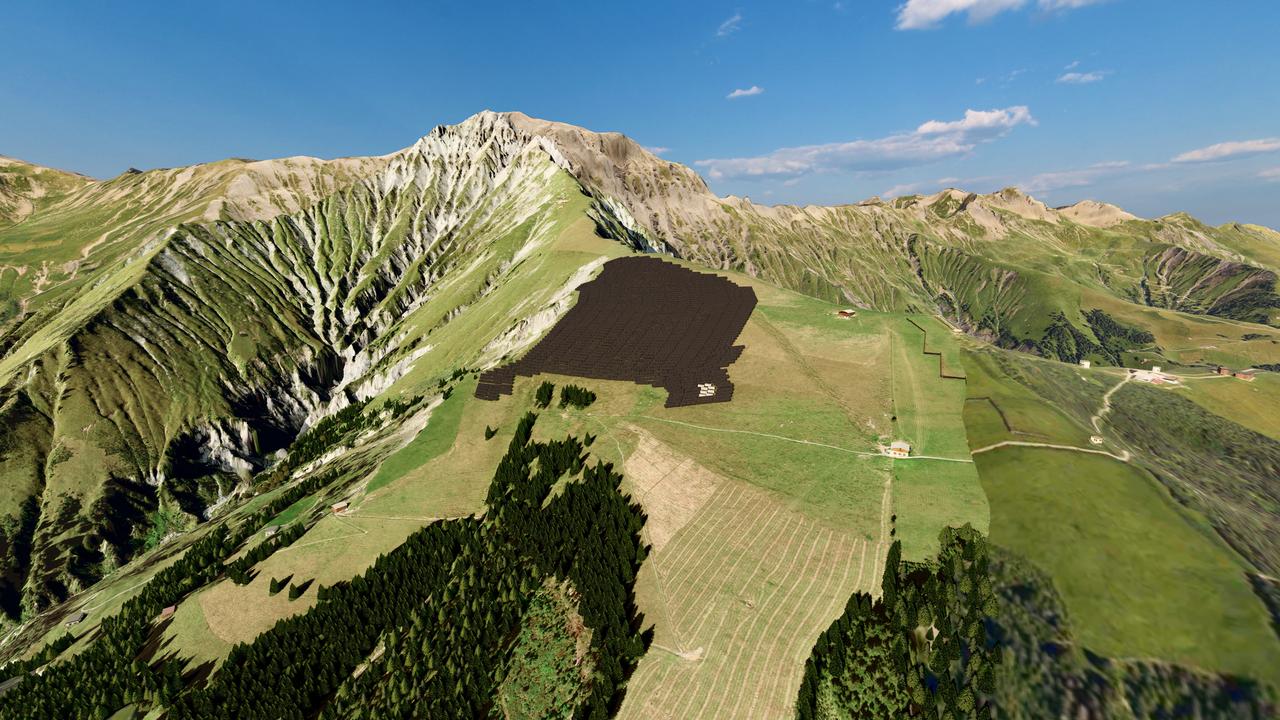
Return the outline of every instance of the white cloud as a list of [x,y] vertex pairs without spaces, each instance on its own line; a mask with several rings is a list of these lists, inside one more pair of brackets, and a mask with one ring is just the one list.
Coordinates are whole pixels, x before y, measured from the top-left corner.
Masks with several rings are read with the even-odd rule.
[[891,199],[906,195],[916,194],[920,188],[925,184],[922,183],[908,183],[895,185],[883,192],[880,196],[886,199]]
[[1024,4],[1026,0],[908,0],[898,9],[897,30],[924,29],[933,27],[948,16],[955,13],[967,13],[970,22],[981,22],[1001,12],[1019,8]]
[[1003,109],[984,111],[967,110],[963,119],[952,121],[927,121],[917,128],[916,133],[922,135],[936,135],[958,133],[972,133],[983,134],[993,132],[1003,134],[1013,127],[1024,123],[1033,125],[1037,123],[1026,106],[1015,106]]
[[1075,59],[1074,61],[1065,66],[1064,65],[1064,70],[1068,71],[1073,70],[1080,65],[1080,61]]
[[1039,0],[1038,5],[1043,10],[1050,11],[1054,11],[1076,9],[1106,1],[1107,0]]
[[[1030,0],[907,0],[899,7],[896,27],[900,30],[929,29],[933,27],[952,14],[965,14],[970,23],[978,23],[989,19],[1002,12],[1023,8]],[[1106,0],[1036,0],[1036,6],[1043,12],[1056,12],[1084,7]]]
[[1028,72],[1028,68],[1018,68],[1002,75],[996,76],[994,78],[980,77],[975,80],[975,85],[984,85],[991,79],[999,83],[1002,88],[1007,87],[1015,81],[1021,76]]
[[1088,84],[1098,82],[1104,79],[1109,73],[1109,71],[1093,71],[1089,72],[1067,72],[1057,78],[1056,82],[1063,84]]
[[1094,164],[1084,168],[1062,171],[1041,173],[1017,184],[1025,192],[1033,194],[1050,192],[1054,190],[1088,186],[1105,177],[1118,174],[1129,170],[1131,166],[1128,161],[1108,161]]
[[743,89],[736,89],[727,95],[725,99],[734,99],[759,95],[765,92],[763,88],[754,85],[749,88]]
[[979,145],[1004,136],[1020,125],[1035,125],[1036,121],[1026,106],[1015,106],[1007,108],[987,111],[967,110],[963,119],[951,121],[927,121],[913,131],[894,134],[878,139],[782,148],[765,155],[753,157],[699,160],[696,164],[706,169],[712,179],[754,178],[786,178],[821,172],[883,171],[923,165],[945,159],[963,156],[971,152]]
[[883,192],[880,196],[886,199],[891,199],[907,195],[920,194],[925,190],[936,191],[948,187],[955,187],[962,183],[961,178],[947,177],[928,182],[922,182],[899,184],[892,187]]
[[1280,138],[1265,138],[1255,140],[1224,142],[1182,153],[1171,160],[1175,163],[1194,163],[1219,161],[1280,151]]
[[644,146],[644,149],[650,153],[656,155],[662,155],[670,151],[670,147],[658,146]]
[[716,37],[726,37],[738,31],[744,16],[739,12],[735,12],[734,14],[719,25],[716,32]]
[[1280,167],[1266,169],[1258,173],[1258,177],[1268,182],[1280,182]]

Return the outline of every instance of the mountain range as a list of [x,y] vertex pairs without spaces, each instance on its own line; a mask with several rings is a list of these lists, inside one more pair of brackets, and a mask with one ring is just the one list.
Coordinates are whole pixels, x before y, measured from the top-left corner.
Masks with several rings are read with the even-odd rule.
[[[769,341],[857,432],[888,440],[906,418],[899,379],[885,379],[894,409],[866,411],[841,386],[878,369],[844,366],[861,346],[805,345],[833,328],[828,317],[845,308],[867,324],[928,317],[883,335],[921,344],[967,382],[967,391],[919,385],[917,414],[936,401],[961,438],[953,454],[976,465],[972,496],[953,508],[990,507],[992,541],[999,545],[997,488],[992,443],[1073,444],[1141,465],[1148,486],[1175,506],[1218,560],[1229,557],[1254,627],[1277,596],[1276,476],[1275,371],[1280,370],[1280,232],[1252,224],[1207,225],[1183,213],[1148,220],[1095,200],[1053,208],[1013,187],[984,195],[956,189],[831,207],[769,206],[714,194],[695,170],[657,157],[625,136],[487,110],[386,156],[336,159],[229,160],[174,169],[131,170],[105,181],[0,157],[0,590],[9,659],[35,657],[58,633],[58,621],[131,573],[152,572],[220,525],[228,526],[274,493],[328,472],[334,488],[383,476],[432,431],[473,374],[521,356],[575,303],[574,291],[611,258],[641,252],[753,284],[763,303],[745,332],[747,353]],[[1207,395],[1146,396],[1130,386],[1112,396],[1098,374],[1071,386],[1082,362],[1093,369],[1154,367],[1190,375],[1254,368],[1261,399],[1198,389],[1234,380],[1184,381]],[[746,457],[714,462],[657,429],[619,423],[629,448],[697,459],[713,477],[750,479]],[[1273,681],[1280,644],[1263,623],[1257,658],[1213,667],[1189,656],[1154,658],[1209,674]],[[1113,666],[1082,660],[1081,672],[1113,678],[1096,699],[1068,680],[1080,706],[1100,717],[1133,702]],[[881,518],[830,549],[886,557],[890,536],[877,494],[867,513]],[[988,514],[946,508],[926,510],[915,560],[931,556],[947,517],[984,524]],[[1236,468],[1205,468],[1206,478],[1191,478],[1200,439],[1208,452],[1235,452]],[[450,439],[446,474],[492,473],[492,467],[465,468],[465,450]],[[479,515],[484,505],[451,500],[423,516]],[[655,694],[650,706],[623,705],[624,715],[659,717],[666,701]],[[823,526],[855,510],[847,505],[796,521]],[[800,673],[816,635],[804,638],[804,655],[772,658]],[[1172,401],[1189,403],[1218,434],[1186,426],[1194,415]],[[1178,446],[1175,452],[1142,434],[1144,421]],[[631,407],[597,386],[604,404],[623,416]],[[584,433],[614,432],[615,421],[584,420]],[[620,445],[616,466],[631,478],[634,456]],[[801,309],[825,323],[799,331]],[[684,479],[691,494],[720,481]],[[638,678],[628,703],[648,702]],[[825,610],[806,621],[824,626],[835,618]],[[658,616],[638,589],[646,618]],[[883,357],[906,351],[893,339]],[[806,508],[803,492],[787,511]]]

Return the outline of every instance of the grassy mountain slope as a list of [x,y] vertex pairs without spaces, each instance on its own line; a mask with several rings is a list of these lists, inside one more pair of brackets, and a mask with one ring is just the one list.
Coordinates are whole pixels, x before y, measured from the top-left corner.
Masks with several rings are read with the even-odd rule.
[[1272,325],[1280,316],[1275,273],[1280,252],[1275,233],[1246,225],[1208,227],[1183,214],[1147,221],[1094,201],[1054,210],[1012,188],[983,196],[952,189],[935,194],[831,207],[761,206],[741,198],[717,198],[690,169],[659,159],[617,133],[598,134],[513,113],[507,116],[516,125],[551,138],[590,191],[629,212],[632,245],[665,250],[708,266],[740,271],[824,299],[878,310],[939,312],[968,330],[1002,340],[1009,346],[1035,350],[1058,314],[1084,335],[1092,334],[1083,319],[1088,295],[1101,294],[1138,306],[1152,306]]
[[[693,170],[655,158],[627,138],[509,114],[483,113],[384,158],[223,163],[124,175],[101,182],[12,163],[0,165],[0,202],[31,176],[26,204],[0,222],[0,291],[12,312],[0,319],[0,595],[6,599],[0,657],[38,657],[73,611],[89,613],[58,663],[93,649],[103,624],[219,527],[243,534],[226,559],[253,558],[245,578],[219,572],[174,596],[179,610],[148,639],[152,663],[201,675],[245,657],[231,650],[323,609],[317,590],[354,582],[421,529],[449,517],[468,525],[494,507],[486,496],[506,443],[486,437],[511,434],[544,377],[519,382],[512,397],[493,404],[472,399],[475,372],[517,357],[574,302],[574,290],[610,258],[638,250],[664,252],[695,269],[715,268],[755,290],[760,302],[743,332],[732,403],[665,409],[660,392],[628,382],[590,382],[601,399],[590,408],[544,411],[533,442],[592,437],[584,452],[622,471],[622,488],[644,507],[646,558],[634,580],[635,604],[654,631],[620,711],[626,717],[775,717],[791,708],[812,641],[856,590],[874,591],[892,537],[910,560],[933,556],[941,527],[968,523],[1037,562],[1053,576],[1083,642],[1117,657],[1153,654],[1204,670],[1272,679],[1278,644],[1245,575],[1262,578],[1274,515],[1268,376],[1254,394],[1206,380],[1178,401],[1121,388],[1115,368],[1078,369],[1060,362],[1264,365],[1280,362],[1275,343],[1277,235],[1254,226],[1207,227],[1184,215],[1144,221],[1100,202],[1052,209],[1013,189],[981,196],[957,191],[828,208],[768,207],[713,195]],[[521,632],[553,641],[543,654],[528,646],[501,671],[516,679],[557,667],[547,683],[498,684],[503,702],[541,697],[562,683],[575,698],[588,689],[567,662],[597,663],[574,644],[575,591],[549,583]],[[400,660],[390,660],[374,681],[349,683],[395,705],[401,698]],[[269,523],[297,529],[290,545],[258,559]],[[890,462],[876,446],[909,439],[917,458]],[[1150,606],[1195,611],[1154,627],[1141,614]],[[1006,441],[1068,445],[1112,456],[1034,447],[986,447]],[[462,569],[440,591],[461,592],[475,579]],[[271,589],[284,579],[305,586],[296,598]],[[326,510],[339,499],[352,502],[344,516]],[[1095,572],[1098,566],[1124,568],[1123,579]],[[394,658],[415,651],[396,638]]]
[[[974,345],[964,354],[969,381],[965,420],[983,486],[991,506],[991,541],[1032,560],[1052,576],[1074,621],[1075,632],[1088,650],[1122,658],[1159,658],[1196,668],[1278,682],[1274,669],[1280,661],[1280,640],[1269,629],[1268,610],[1251,589],[1249,576],[1271,571],[1268,523],[1274,525],[1276,480],[1267,463],[1276,443],[1196,405],[1184,389],[1156,387],[1130,381],[1124,373],[1108,368],[1081,369],[1012,352]],[[1196,397],[1235,393],[1249,382],[1203,374],[1186,381]]]
[[[106,285],[102,295],[111,295],[136,278],[137,265],[150,257],[172,227],[184,222],[263,220],[302,209],[329,194],[373,174],[388,163],[388,158],[358,158],[327,161],[301,157],[259,162],[228,160],[210,164],[142,172],[131,170],[109,180],[100,181],[9,160],[0,161],[0,188],[33,185],[26,193],[34,198],[23,213],[7,213],[10,222],[0,222],[0,347],[13,348],[73,310],[92,285]],[[82,309],[78,317],[82,321],[91,310]]]
[[555,178],[563,172],[537,141],[485,125],[491,116],[456,129],[441,130],[391,160],[382,173],[298,212],[267,221],[234,220],[178,225],[114,282],[126,284],[111,295],[100,285],[89,287],[3,359],[11,380],[5,405],[12,434],[43,431],[39,451],[5,458],[6,488],[15,505],[29,496],[40,497],[42,510],[23,601],[29,609],[42,608],[132,556],[150,516],[168,501],[194,517],[203,517],[247,474],[262,468],[304,428],[327,413],[377,394],[406,371],[418,354],[423,328],[408,319],[429,300],[437,300],[434,324],[491,289],[499,276],[553,230],[568,186]]

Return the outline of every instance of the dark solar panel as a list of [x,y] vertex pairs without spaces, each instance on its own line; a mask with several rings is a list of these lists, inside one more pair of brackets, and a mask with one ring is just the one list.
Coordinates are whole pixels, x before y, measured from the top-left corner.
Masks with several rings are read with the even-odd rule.
[[728,401],[734,391],[726,369],[741,355],[742,347],[733,345],[757,302],[754,292],[717,275],[693,271],[656,258],[635,256],[616,259],[605,264],[598,277],[578,287],[578,303],[521,359],[482,374],[474,396],[491,401],[511,392],[516,377],[549,373],[608,380],[628,380],[667,389],[667,407]]

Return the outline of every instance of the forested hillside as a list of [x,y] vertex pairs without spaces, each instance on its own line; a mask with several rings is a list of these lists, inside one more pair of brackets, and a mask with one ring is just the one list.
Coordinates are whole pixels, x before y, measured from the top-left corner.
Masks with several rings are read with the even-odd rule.
[[[1054,209],[1014,188],[983,195],[955,190],[829,207],[768,206],[713,194],[694,170],[659,158],[622,135],[486,111],[383,157],[223,162],[125,173],[102,181],[0,157],[0,716],[7,717],[684,717],[1266,717],[1274,711],[1280,451],[1280,234],[1252,225],[1207,226],[1182,213],[1148,220],[1095,201]],[[635,282],[611,306],[578,302],[625,264],[700,278],[710,296],[692,295],[675,282]],[[559,334],[571,335],[554,363],[491,381]]]

